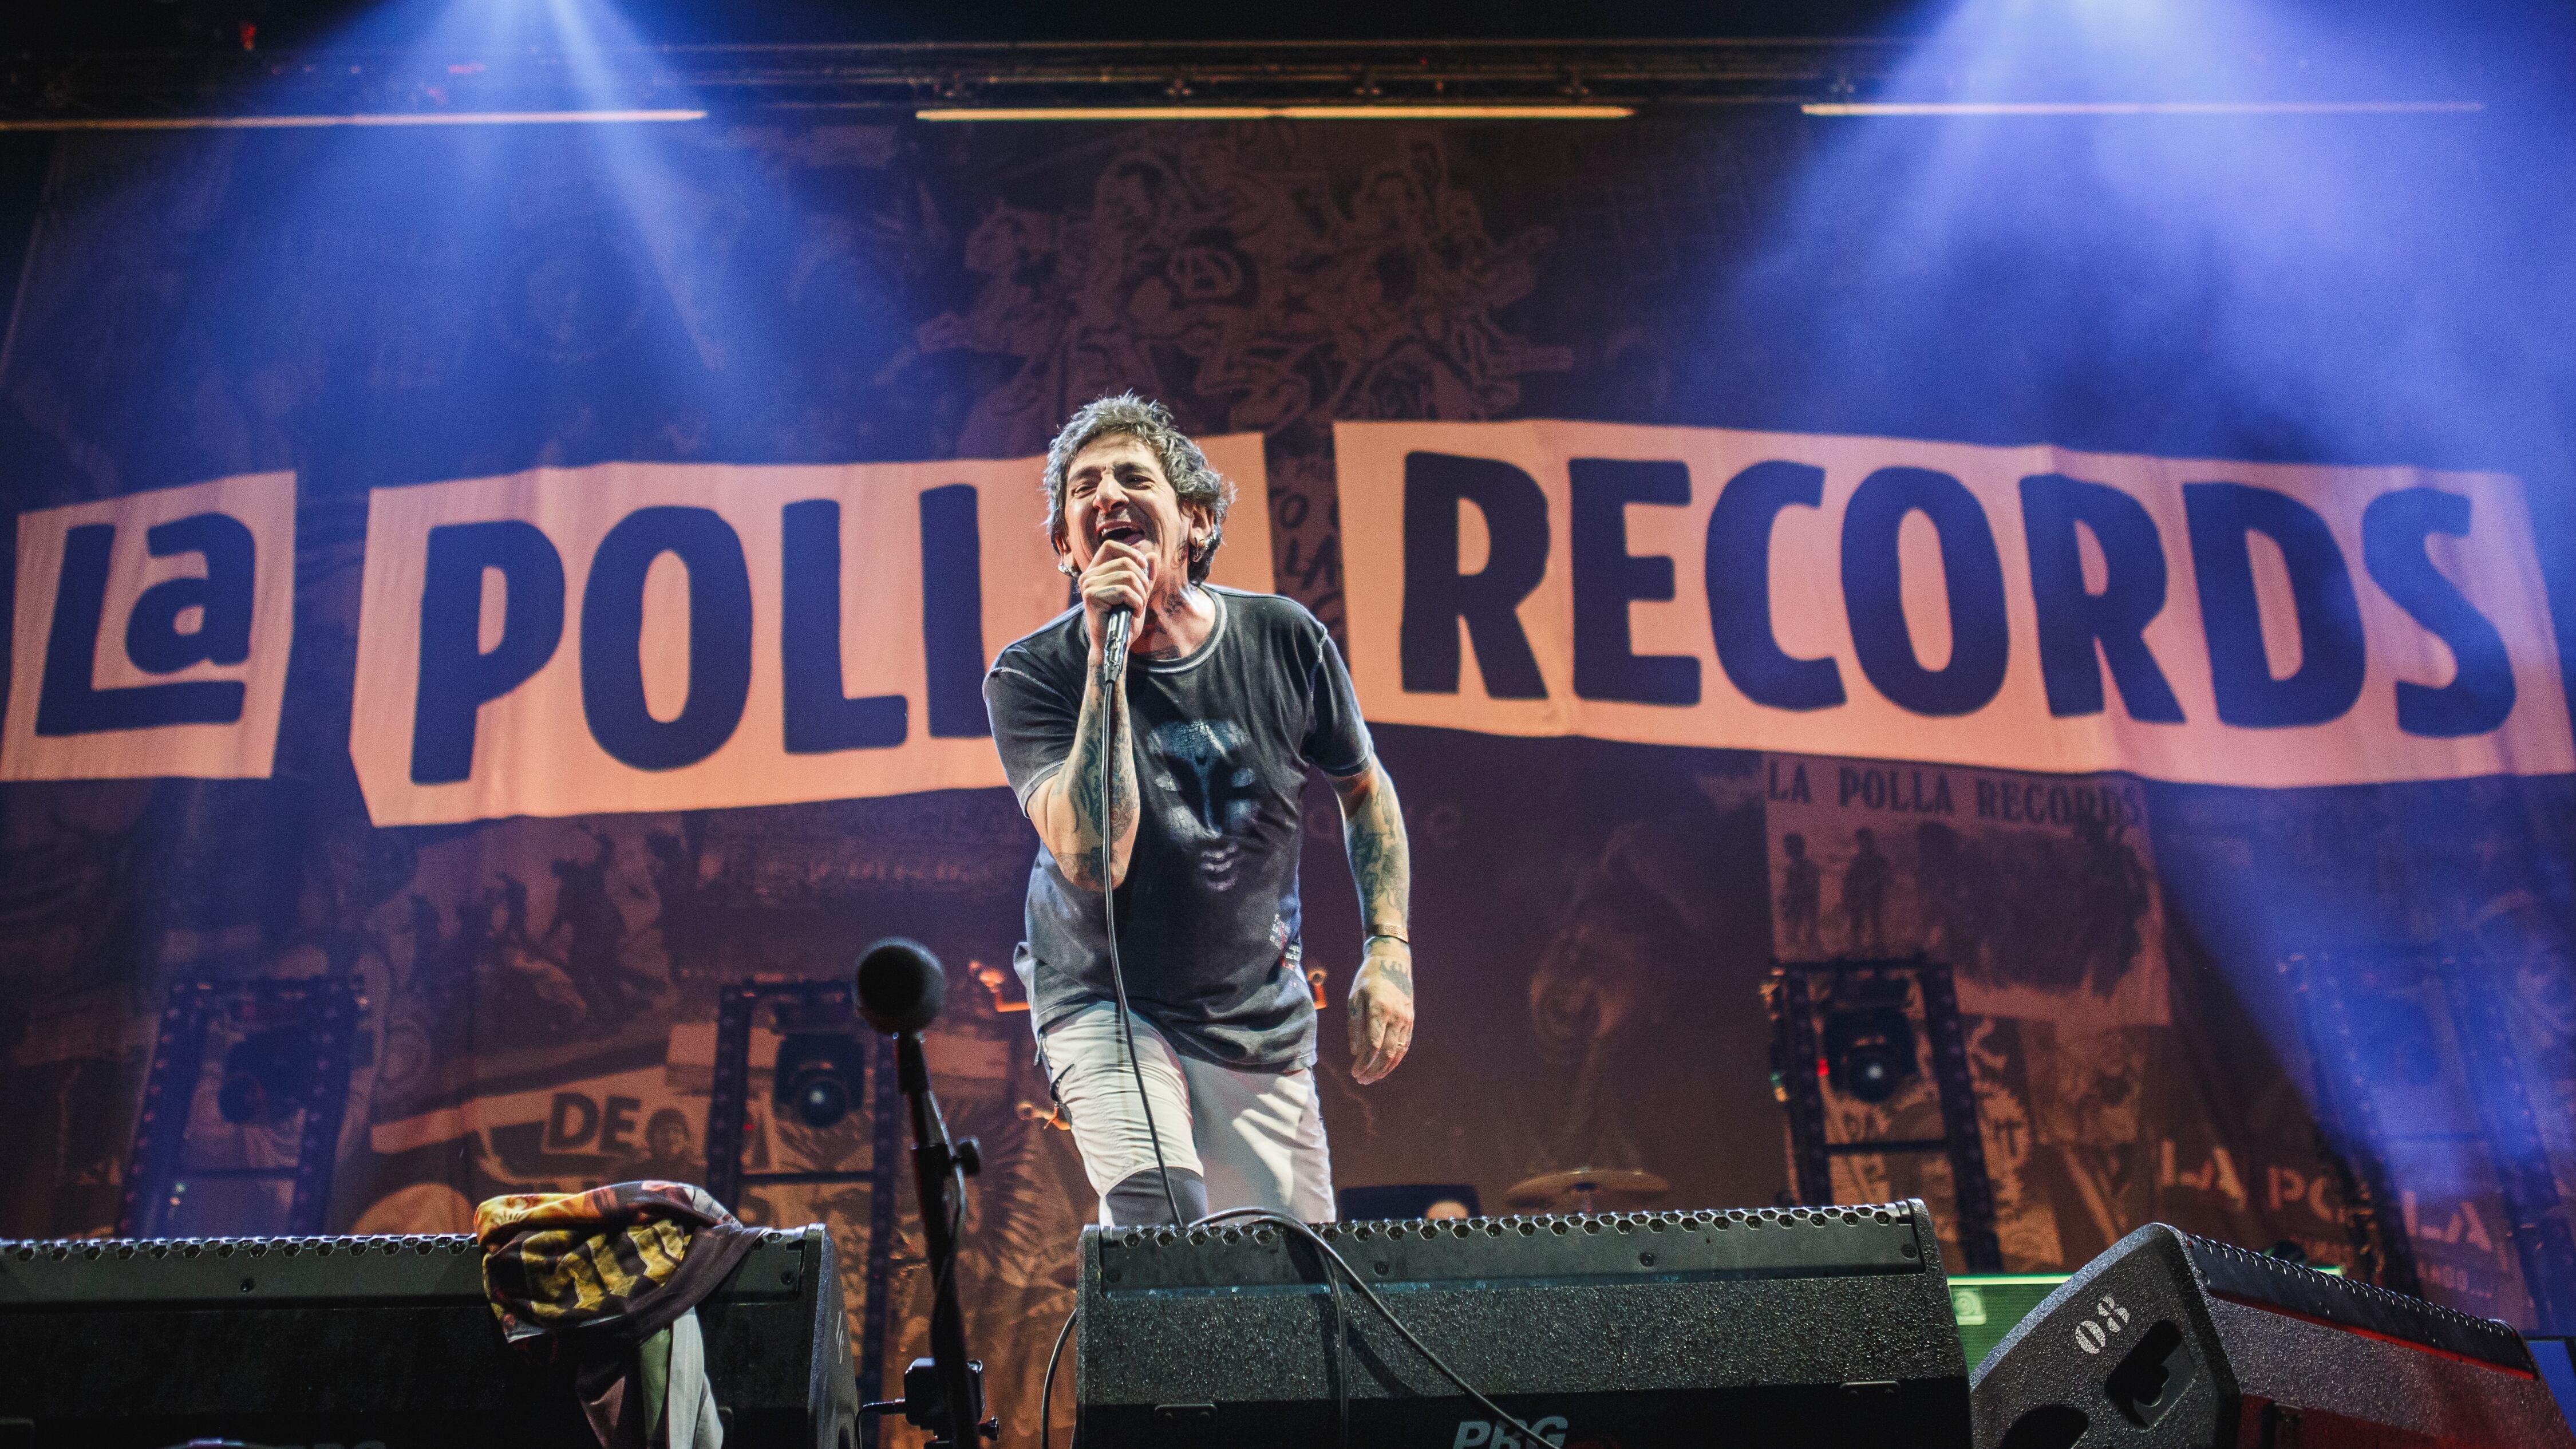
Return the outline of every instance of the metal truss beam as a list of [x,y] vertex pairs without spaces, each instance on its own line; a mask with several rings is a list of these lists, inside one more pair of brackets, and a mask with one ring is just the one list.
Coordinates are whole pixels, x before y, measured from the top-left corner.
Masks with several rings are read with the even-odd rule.
[[24,125],[289,116],[514,114],[690,108],[749,119],[788,111],[896,115],[928,107],[1059,108],[1491,105],[1612,105],[1652,107],[1826,103],[1865,92],[1891,72],[1902,49],[1891,41],[1746,39],[1639,42],[1171,42],[831,44],[667,47],[588,53],[303,52],[19,55],[0,60],[0,121]]

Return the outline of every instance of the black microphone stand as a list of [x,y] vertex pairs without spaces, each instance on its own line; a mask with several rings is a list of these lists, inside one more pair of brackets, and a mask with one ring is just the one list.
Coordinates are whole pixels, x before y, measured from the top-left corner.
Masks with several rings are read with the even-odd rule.
[[958,1297],[956,1228],[963,1219],[965,1179],[977,1175],[981,1165],[975,1140],[952,1141],[932,1088],[919,1031],[937,1017],[944,995],[944,975],[934,957],[917,943],[889,938],[868,949],[854,981],[861,1014],[874,1026],[895,1038],[897,1083],[909,1110],[914,1177],[934,1295],[930,1324],[931,1357],[912,1361],[905,1373],[903,1399],[862,1406],[863,1414],[900,1410],[909,1423],[933,1432],[932,1449],[976,1449],[982,1439],[999,1439],[1000,1421],[985,1417],[981,1363],[969,1358]]
[[962,1216],[964,1179],[978,1174],[980,1163],[975,1139],[952,1143],[932,1090],[919,1032],[907,1031],[896,1034],[898,1084],[909,1108],[916,1194],[922,1215],[927,1261],[933,1277],[934,1300],[930,1321],[931,1362],[936,1396],[928,1414],[919,1414],[909,1405],[916,1396],[916,1374],[906,1372],[907,1420],[934,1431],[933,1449],[969,1449],[976,1441],[973,1431],[998,1439],[998,1421],[983,1422],[982,1364],[969,1360],[956,1282],[957,1246],[953,1228]]

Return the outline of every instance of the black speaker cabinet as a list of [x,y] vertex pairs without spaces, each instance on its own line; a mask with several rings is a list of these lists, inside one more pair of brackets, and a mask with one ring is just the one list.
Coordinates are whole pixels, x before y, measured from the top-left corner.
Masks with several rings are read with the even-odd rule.
[[1548,1443],[1533,1446],[1442,1375],[1354,1293],[1345,1294],[1348,1358],[1340,1354],[1325,1262],[1306,1240],[1265,1222],[1206,1228],[1084,1230],[1078,1364],[1081,1443],[1127,1449],[1312,1449],[1337,1443],[1337,1398],[1348,1396],[1352,1445],[1432,1449],[1690,1449],[1707,1444],[1789,1449],[1964,1449],[1968,1439],[1964,1369],[1934,1225],[1920,1201],[1866,1206],[1323,1224],[1318,1230],[1430,1348]]
[[1988,1354],[1972,1378],[1972,1406],[1977,1449],[2323,1449],[2574,1449],[2576,1443],[2521,1338],[2511,1327],[2153,1224],[2129,1235],[2050,1295]]
[[[374,1444],[386,1449],[596,1449],[572,1388],[568,1361],[548,1367],[508,1348],[482,1289],[480,1249],[470,1235],[170,1240],[0,1241],[0,1444],[69,1449],[154,1449],[214,1436],[266,1445]],[[709,1380],[726,1421],[728,1449],[850,1449],[855,1443],[855,1381],[833,1250],[821,1227],[768,1232],[699,1309]]]

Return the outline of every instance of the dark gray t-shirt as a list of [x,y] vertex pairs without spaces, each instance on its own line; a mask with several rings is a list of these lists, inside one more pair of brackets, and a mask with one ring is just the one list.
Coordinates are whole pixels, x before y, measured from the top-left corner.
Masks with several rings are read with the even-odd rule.
[[[1189,1054],[1236,1068],[1291,1070],[1315,1059],[1315,1011],[1299,962],[1301,798],[1307,766],[1344,778],[1368,767],[1372,749],[1344,663],[1325,628],[1295,600],[1210,586],[1217,617],[1209,638],[1187,658],[1161,663],[1133,659],[1125,677],[1141,806],[1136,843],[1116,903],[1120,959],[1131,1005]],[[1078,607],[1001,651],[983,687],[1001,760],[1025,812],[1031,791],[1061,767],[1072,751],[1087,668],[1087,627]],[[1074,887],[1042,849],[1032,869],[1018,965],[1037,1031],[1094,1000],[1114,1000],[1100,893]]]

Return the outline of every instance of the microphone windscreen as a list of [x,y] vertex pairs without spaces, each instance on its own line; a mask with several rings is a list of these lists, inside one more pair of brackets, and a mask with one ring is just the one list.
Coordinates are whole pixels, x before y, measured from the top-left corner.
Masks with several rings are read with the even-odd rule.
[[920,1030],[936,1019],[944,1003],[945,977],[938,960],[925,946],[908,939],[890,936],[872,945],[862,956],[855,971],[855,988],[861,1016],[875,1029],[890,1034]]

